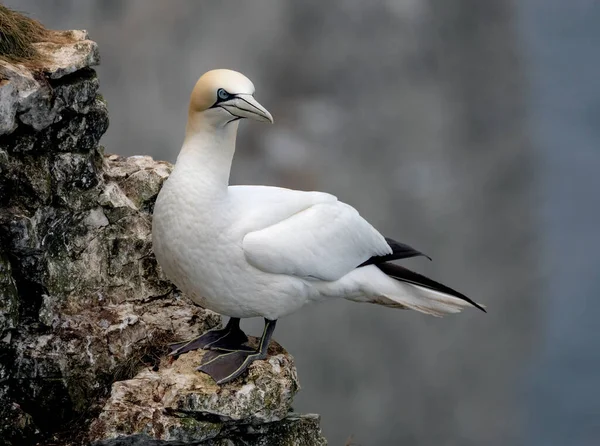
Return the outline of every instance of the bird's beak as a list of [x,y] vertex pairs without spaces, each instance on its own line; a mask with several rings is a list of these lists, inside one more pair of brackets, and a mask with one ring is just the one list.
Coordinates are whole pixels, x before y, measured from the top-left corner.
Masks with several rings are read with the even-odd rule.
[[232,114],[241,118],[247,118],[262,122],[266,122],[273,123],[273,117],[261,104],[256,101],[252,95],[248,94],[238,94],[232,99],[220,105]]

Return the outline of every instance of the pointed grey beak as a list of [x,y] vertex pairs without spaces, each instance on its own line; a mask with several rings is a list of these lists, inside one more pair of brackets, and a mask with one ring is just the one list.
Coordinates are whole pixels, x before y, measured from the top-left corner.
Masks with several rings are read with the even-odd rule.
[[273,117],[261,104],[257,102],[251,94],[238,94],[232,99],[220,105],[232,114],[241,118],[247,118],[262,122],[266,122],[273,123]]

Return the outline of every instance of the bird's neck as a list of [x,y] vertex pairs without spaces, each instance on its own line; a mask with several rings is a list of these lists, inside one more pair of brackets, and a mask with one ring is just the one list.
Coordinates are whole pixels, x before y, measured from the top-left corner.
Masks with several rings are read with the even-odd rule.
[[193,176],[195,181],[202,182],[205,193],[213,193],[217,195],[227,193],[232,162],[235,150],[236,138],[239,122],[232,122],[223,126],[215,126],[200,119],[195,120],[190,116],[186,130],[186,136],[174,170]]

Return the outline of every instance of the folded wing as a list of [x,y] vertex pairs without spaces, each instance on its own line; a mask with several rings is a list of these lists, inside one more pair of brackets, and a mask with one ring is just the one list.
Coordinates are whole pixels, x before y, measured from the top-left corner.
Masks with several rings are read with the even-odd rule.
[[248,233],[243,240],[243,250],[248,261],[257,268],[267,272],[331,281],[337,280],[374,256],[386,256],[393,252],[383,236],[361,217],[353,207],[337,201],[314,205],[266,228]]

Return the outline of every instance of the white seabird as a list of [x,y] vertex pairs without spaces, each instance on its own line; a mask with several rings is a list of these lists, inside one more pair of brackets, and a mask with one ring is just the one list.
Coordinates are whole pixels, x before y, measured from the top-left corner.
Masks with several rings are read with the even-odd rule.
[[[414,310],[436,316],[458,312],[468,306],[484,308],[459,292],[390,262],[390,261],[424,254],[408,246],[385,238],[351,207],[328,193],[299,191],[267,186],[228,186],[239,121],[244,118],[273,123],[272,115],[254,99],[254,86],[248,78],[232,70],[213,70],[203,75],[196,84],[191,95],[185,139],[173,171],[161,189],[155,204],[153,219],[153,245],[157,260],[168,277],[197,304],[231,318],[225,328],[210,331],[191,341],[173,345],[172,355],[177,355],[199,348],[208,349],[198,369],[209,374],[221,385],[240,375],[253,360],[266,358],[268,344],[278,319],[299,309],[308,303],[337,298]],[[258,350],[243,345],[248,339],[239,327],[240,318],[264,317],[265,327]]]

